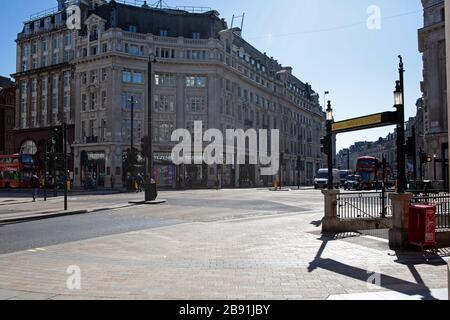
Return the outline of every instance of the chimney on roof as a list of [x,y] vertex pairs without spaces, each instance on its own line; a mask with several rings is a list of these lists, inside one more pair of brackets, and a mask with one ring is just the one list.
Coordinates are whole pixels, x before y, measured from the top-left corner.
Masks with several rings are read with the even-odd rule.
[[242,36],[242,31],[239,27],[235,27],[230,30],[236,35],[240,37]]

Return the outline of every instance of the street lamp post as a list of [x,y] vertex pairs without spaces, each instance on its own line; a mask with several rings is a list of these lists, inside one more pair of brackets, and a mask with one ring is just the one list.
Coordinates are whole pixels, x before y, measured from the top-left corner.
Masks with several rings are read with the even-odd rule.
[[327,95],[331,94],[330,93],[329,91],[324,91],[324,107],[326,104],[326,99]]
[[331,106],[331,101],[328,101],[326,113],[327,138],[328,150],[328,188],[329,190],[333,190],[333,156],[332,133],[333,113],[333,110]]
[[134,108],[136,100],[135,100],[134,96],[132,96],[127,100],[130,102],[131,114],[131,148],[133,151],[134,147]]
[[135,172],[135,159],[134,140],[134,110],[136,101],[134,96],[131,96],[128,100],[129,103],[130,101],[131,115],[131,126],[130,131],[131,131],[130,135],[130,139],[131,151],[129,155],[131,159],[128,159],[131,166],[131,175],[134,176]]
[[45,153],[44,168],[45,166],[44,173],[44,201],[47,201],[47,179],[48,173],[47,175],[48,167],[48,154],[49,156],[48,149],[48,142],[49,141],[45,140]]
[[153,98],[152,86],[153,82],[153,76],[152,71],[153,63],[157,62],[155,57],[152,53],[149,57],[148,66],[148,102],[147,129],[148,137],[147,156],[146,154],[147,162],[147,179],[145,193],[145,202],[156,200],[157,196],[157,188],[156,183],[153,179],[153,150],[152,146],[153,140],[152,114]]
[[68,209],[68,184],[69,178],[68,173],[67,152],[67,143],[68,139],[67,130],[67,125],[65,121],[63,124],[63,130],[62,135],[63,133],[63,144],[64,164],[64,210],[67,211]]
[[397,181],[398,179],[397,192],[400,193],[404,193],[406,189],[406,179],[405,164],[406,160],[405,155],[405,146],[404,109],[404,72],[403,61],[401,56],[399,56],[400,61],[399,66],[399,70],[400,80],[396,82],[396,87],[394,93],[394,106],[397,110]]

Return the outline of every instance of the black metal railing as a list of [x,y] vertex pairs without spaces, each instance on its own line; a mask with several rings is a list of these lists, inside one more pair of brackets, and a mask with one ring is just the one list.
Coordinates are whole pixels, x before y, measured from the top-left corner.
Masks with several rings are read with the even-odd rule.
[[387,218],[392,216],[390,201],[387,192],[363,192],[359,193],[342,193],[337,196],[337,217],[341,220],[368,219]]
[[450,229],[450,193],[440,191],[435,193],[429,193],[429,192],[417,194],[413,197],[412,202],[413,203],[433,204],[436,205],[436,228],[438,231],[444,229]]

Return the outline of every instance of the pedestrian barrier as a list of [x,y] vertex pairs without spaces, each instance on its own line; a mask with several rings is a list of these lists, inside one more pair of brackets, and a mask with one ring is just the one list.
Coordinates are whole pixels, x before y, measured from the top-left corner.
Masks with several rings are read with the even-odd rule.
[[373,218],[386,218],[392,216],[389,198],[387,192],[361,192],[359,193],[341,193],[337,195],[337,217],[341,220],[368,219]]
[[413,198],[411,202],[415,204],[427,204],[436,205],[436,232],[444,231],[448,231],[450,228],[450,193],[444,192],[438,192],[432,194],[428,193],[424,193],[416,194]]
[[385,229],[391,229],[393,221],[391,210],[390,200],[385,192],[342,193],[338,190],[326,190],[322,191],[325,197],[325,216],[322,222],[322,231],[326,233],[359,232],[362,230]]

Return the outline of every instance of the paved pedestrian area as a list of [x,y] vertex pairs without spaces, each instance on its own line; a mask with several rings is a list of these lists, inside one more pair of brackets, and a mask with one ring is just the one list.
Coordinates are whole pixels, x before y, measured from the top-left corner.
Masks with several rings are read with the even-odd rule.
[[[320,235],[321,206],[317,205],[317,211],[299,214],[290,213],[221,221],[194,222],[62,244],[20,252],[0,255],[0,299],[276,299],[365,299],[361,294],[378,294],[385,292],[386,299],[404,297],[423,299],[436,299],[444,297],[447,286],[447,268],[445,260],[449,253],[444,250],[436,254],[397,253],[389,250],[385,239],[374,236],[359,236],[355,234],[324,236]],[[66,273],[74,270],[80,270],[80,289],[68,289],[78,273]],[[401,295],[388,295],[391,291]]]

